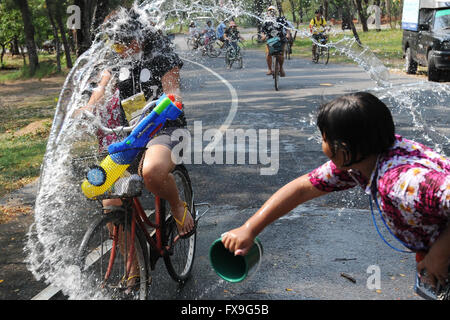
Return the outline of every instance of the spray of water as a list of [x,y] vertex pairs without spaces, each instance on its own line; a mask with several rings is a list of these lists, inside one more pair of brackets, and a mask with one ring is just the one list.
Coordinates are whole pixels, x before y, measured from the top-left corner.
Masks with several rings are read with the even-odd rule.
[[[87,200],[81,192],[79,179],[72,169],[74,161],[83,155],[99,154],[99,147],[96,127],[76,116],[76,111],[87,104],[92,83],[99,81],[102,70],[107,68],[113,73],[113,78],[118,77],[117,70],[131,63],[137,57],[119,58],[111,50],[111,36],[120,31],[118,25],[129,22],[131,12],[122,8],[114,13],[115,23],[102,25],[99,30],[91,48],[79,57],[66,80],[60,95],[42,166],[35,208],[35,221],[29,232],[26,247],[28,267],[37,279],[43,279],[48,283],[60,288],[70,299],[109,299],[101,295],[96,288],[89,288],[77,265],[77,251],[81,238],[93,216],[102,212],[100,203]],[[428,103],[421,100],[423,96],[414,86],[406,87],[395,87],[390,84],[388,71],[369,49],[361,46],[348,39],[328,44],[350,57],[366,70],[379,87],[375,89],[377,95],[388,101],[400,115],[406,109],[411,116],[416,130],[432,143],[438,151],[447,149],[450,142],[448,138],[426,124],[420,106]],[[191,1],[149,0],[133,5],[134,16],[140,21],[141,26],[130,31],[130,36],[139,40],[145,39],[147,33],[170,29],[185,21],[202,17],[227,19],[233,17],[245,16],[261,20],[261,18],[246,12],[239,1],[221,1],[218,6],[214,1]],[[433,93],[437,103],[450,101],[448,86],[434,86],[430,85],[420,87]],[[107,110],[109,101],[114,95],[114,80],[105,89],[105,97],[97,107],[98,116]],[[311,115],[304,119],[304,123],[315,128],[315,116]],[[297,30],[301,36],[310,36],[303,31]]]

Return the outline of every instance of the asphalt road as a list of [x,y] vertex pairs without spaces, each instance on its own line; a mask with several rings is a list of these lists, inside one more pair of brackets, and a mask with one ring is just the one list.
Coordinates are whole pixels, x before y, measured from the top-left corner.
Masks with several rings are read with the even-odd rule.
[[[368,207],[368,198],[359,189],[333,194],[313,201],[296,209],[264,230],[260,236],[264,249],[264,254],[260,269],[248,280],[238,284],[227,283],[216,275],[209,264],[208,252],[210,244],[224,232],[241,224],[260,207],[269,196],[286,183],[327,161],[321,150],[317,130],[314,125],[314,112],[321,103],[346,93],[374,89],[380,95],[389,97],[388,91],[417,82],[417,78],[392,75],[393,89],[380,89],[360,67],[351,65],[316,65],[306,59],[295,58],[286,62],[286,77],[281,79],[280,91],[276,92],[271,78],[265,75],[266,70],[263,51],[246,51],[243,69],[226,70],[223,58],[210,59],[182,51],[182,56],[186,59],[182,72],[182,91],[190,130],[200,132],[200,138],[191,143],[201,143],[203,151],[210,141],[205,130],[219,128],[235,112],[228,129],[231,133],[256,132],[259,138],[267,130],[269,142],[273,136],[278,145],[279,156],[276,160],[276,145],[268,143],[269,152],[261,153],[261,148],[250,143],[222,140],[223,150],[216,148],[214,156],[226,162],[226,151],[238,144],[238,150],[245,150],[245,162],[239,165],[236,159],[224,164],[206,164],[205,152],[190,156],[192,163],[187,165],[193,183],[196,202],[209,202],[212,208],[199,222],[196,256],[192,277],[182,288],[169,279],[163,263],[159,262],[153,275],[151,299],[230,300],[370,299],[421,299],[413,293],[415,263],[414,255],[397,253],[385,245],[376,233]],[[36,281],[23,264],[23,240],[33,217],[26,217],[0,227],[1,254],[0,299],[29,300],[49,285],[42,280]],[[443,101],[438,101],[429,116],[438,133],[448,137],[448,96],[443,95]],[[395,110],[398,132],[407,136],[415,132],[412,118],[403,110]],[[35,184],[9,197],[24,198],[23,202],[33,203]],[[369,287],[375,269],[380,271],[380,284],[375,288]],[[249,154],[257,150],[257,164],[251,164]],[[273,168],[270,175],[261,175],[261,169]],[[444,144],[444,153],[449,154],[448,144]],[[263,163],[264,155],[271,160]],[[234,91],[238,101],[232,99]],[[65,299],[60,295],[53,298]],[[433,95],[433,89],[426,94]],[[428,85],[419,83],[412,86]]]

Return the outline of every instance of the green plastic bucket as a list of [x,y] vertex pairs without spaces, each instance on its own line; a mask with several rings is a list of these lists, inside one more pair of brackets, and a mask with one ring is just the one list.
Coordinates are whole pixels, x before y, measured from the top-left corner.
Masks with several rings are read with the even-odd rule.
[[209,257],[211,265],[214,270],[220,277],[229,282],[235,283],[243,281],[247,277],[249,272],[255,265],[259,265],[263,252],[261,243],[259,239],[255,237],[255,243],[245,257],[240,255],[235,256],[234,254],[224,247],[221,238],[214,241],[210,247],[209,253]]

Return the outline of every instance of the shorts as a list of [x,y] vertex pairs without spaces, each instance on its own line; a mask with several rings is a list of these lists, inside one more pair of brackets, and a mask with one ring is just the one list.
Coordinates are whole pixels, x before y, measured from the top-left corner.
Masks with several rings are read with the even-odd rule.
[[189,131],[184,127],[166,127],[152,139],[151,139],[147,145],[147,148],[154,145],[161,145],[165,146],[170,150],[171,150],[181,141],[173,140],[172,141],[172,136],[175,130],[184,130]]
[[144,162],[146,151],[149,147],[156,145],[161,145],[167,147],[171,152],[177,144],[181,142],[172,138],[174,131],[179,130],[185,130],[188,134],[189,130],[185,127],[171,127],[173,126],[165,128],[157,134],[154,138],[150,140],[145,149],[141,151],[133,162],[127,170],[131,173],[137,173],[142,177],[142,167]]

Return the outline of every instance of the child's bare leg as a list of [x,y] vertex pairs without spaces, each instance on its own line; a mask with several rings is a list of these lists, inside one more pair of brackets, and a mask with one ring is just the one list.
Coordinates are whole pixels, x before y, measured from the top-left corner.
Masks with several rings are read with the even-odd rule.
[[[178,221],[183,221],[184,213],[185,212],[184,203],[180,198],[174,177],[171,173],[175,166],[172,160],[170,149],[163,145],[152,145],[146,151],[142,169],[142,173],[147,190],[148,190],[157,196],[168,201],[173,215]],[[194,226],[194,222],[192,217],[188,210],[183,225],[176,224],[180,235],[183,235],[191,231]]]

